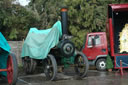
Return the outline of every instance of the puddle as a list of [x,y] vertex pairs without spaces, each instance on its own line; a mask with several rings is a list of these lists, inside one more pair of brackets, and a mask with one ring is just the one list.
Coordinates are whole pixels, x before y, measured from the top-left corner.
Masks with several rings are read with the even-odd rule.
[[[61,73],[58,73],[57,76],[57,80],[55,81],[50,81],[46,80],[46,78],[44,74],[40,74],[30,75],[19,76],[18,80],[16,85],[128,85],[128,75],[124,75],[122,76],[118,74],[116,74],[116,72],[109,73],[107,72],[100,72],[96,70],[89,70],[88,73],[87,77],[86,77],[83,79],[79,80],[74,78],[75,77],[75,73],[69,71]],[[7,81],[0,80],[0,85],[8,85],[7,82]]]

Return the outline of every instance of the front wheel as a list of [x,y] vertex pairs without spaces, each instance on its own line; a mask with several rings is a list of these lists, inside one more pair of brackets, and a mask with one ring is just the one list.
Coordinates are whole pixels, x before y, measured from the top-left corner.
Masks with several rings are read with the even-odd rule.
[[96,62],[96,66],[97,70],[101,71],[105,71],[106,69],[106,59],[102,58],[100,60],[99,58]]
[[84,78],[87,74],[87,72],[89,68],[89,66],[87,58],[82,52],[77,52],[77,54],[76,54],[74,63],[75,65],[75,70],[77,74],[80,78]]
[[14,54],[10,54],[8,57],[7,64],[7,71],[8,69],[7,74],[7,78],[9,85],[15,85],[17,80],[18,68],[17,60],[15,55]]
[[44,72],[46,76],[47,79],[50,80],[55,80],[57,72],[57,64],[55,59],[53,55],[49,54],[45,60],[44,61],[44,65],[45,63],[44,68]]

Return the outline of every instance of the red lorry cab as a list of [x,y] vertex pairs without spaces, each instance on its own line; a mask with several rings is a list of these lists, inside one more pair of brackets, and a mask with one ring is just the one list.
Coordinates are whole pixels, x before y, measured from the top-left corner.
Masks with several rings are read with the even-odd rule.
[[91,33],[87,34],[87,38],[85,39],[87,39],[85,45],[84,49],[83,50],[83,54],[84,52],[89,60],[93,60],[101,56],[106,56],[108,53],[107,42],[105,41],[107,41],[106,37],[106,33],[104,32],[97,32],[95,33]]
[[107,42],[106,33],[104,32],[97,32],[93,33],[88,33],[86,37],[86,41],[83,49],[82,50],[82,51],[87,57],[89,61],[89,64],[94,65],[96,65],[96,68],[99,70],[105,70],[106,68],[106,61],[105,63],[106,59],[105,61],[107,54],[108,56],[108,49]]

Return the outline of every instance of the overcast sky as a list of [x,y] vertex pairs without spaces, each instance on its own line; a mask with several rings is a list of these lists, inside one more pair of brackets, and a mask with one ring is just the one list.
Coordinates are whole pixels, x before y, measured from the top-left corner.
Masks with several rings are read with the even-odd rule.
[[15,0],[18,2],[23,6],[28,5],[28,3],[31,1],[29,0]]

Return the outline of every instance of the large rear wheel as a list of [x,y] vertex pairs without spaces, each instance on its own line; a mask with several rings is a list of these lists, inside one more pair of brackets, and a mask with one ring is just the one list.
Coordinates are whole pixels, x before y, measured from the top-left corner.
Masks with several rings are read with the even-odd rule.
[[87,58],[82,52],[77,52],[77,54],[76,54],[74,62],[75,66],[75,70],[77,74],[80,78],[84,78],[87,74],[87,72],[89,68],[89,66]]
[[26,74],[33,74],[35,72],[37,63],[35,62],[37,61],[29,57],[25,57],[22,59],[23,65],[23,67]]
[[16,85],[17,79],[18,74],[17,76],[18,72],[18,66],[16,56],[14,54],[10,54],[8,57],[7,64],[7,71],[8,69],[7,74],[7,78],[9,85]]
[[47,79],[50,80],[55,80],[57,72],[57,64],[55,59],[53,55],[49,54],[45,60],[44,61],[45,66],[44,67],[44,72],[46,76]]

